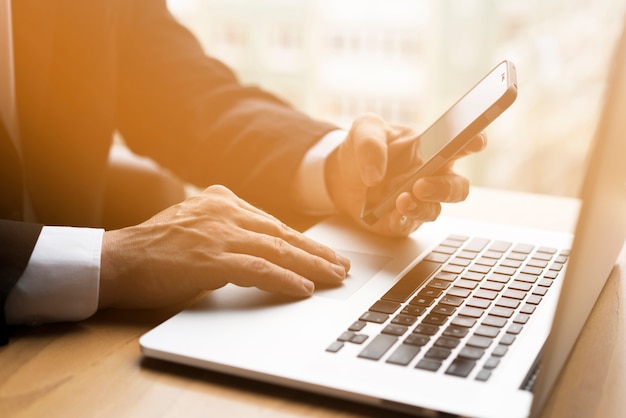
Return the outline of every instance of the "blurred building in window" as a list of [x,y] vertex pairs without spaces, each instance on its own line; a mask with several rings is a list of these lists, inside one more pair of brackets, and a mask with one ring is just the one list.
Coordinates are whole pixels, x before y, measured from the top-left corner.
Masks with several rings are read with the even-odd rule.
[[515,104],[488,129],[489,146],[484,152],[459,162],[457,169],[478,185],[553,194],[577,195],[587,150],[595,128],[613,44],[624,22],[625,2],[610,0],[585,1],[580,0],[183,0],[167,0],[173,14],[196,34],[208,54],[222,60],[235,70],[243,82],[260,85],[286,99],[305,112],[347,128],[354,117],[365,112],[375,112],[392,122],[408,124],[422,130],[502,59],[510,59],[518,67],[519,95]]

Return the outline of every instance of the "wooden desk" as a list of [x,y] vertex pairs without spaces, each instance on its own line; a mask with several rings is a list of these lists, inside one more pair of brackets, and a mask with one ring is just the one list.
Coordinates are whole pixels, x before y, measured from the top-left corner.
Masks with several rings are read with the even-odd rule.
[[[58,324],[19,330],[8,347],[0,348],[0,416],[7,417],[163,417],[286,417],[305,416],[328,417],[384,417],[397,416],[388,412],[346,402],[178,365],[142,358],[138,344],[139,336],[183,307],[145,312],[123,311],[100,312],[89,320],[76,324]],[[608,282],[579,340],[543,415],[547,417],[622,417],[626,408],[626,386],[625,277],[626,264],[622,256],[621,268],[616,268]],[[466,203],[446,207],[445,214],[502,222],[513,219],[519,224],[563,230],[571,230],[577,211],[577,201],[513,193],[503,194],[476,188]],[[500,209],[485,215],[480,210],[487,202]]]

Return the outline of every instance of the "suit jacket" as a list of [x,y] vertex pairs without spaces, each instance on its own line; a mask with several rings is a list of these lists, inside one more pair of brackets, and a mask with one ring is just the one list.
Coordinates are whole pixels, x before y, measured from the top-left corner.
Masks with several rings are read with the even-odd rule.
[[[185,180],[197,185],[224,184],[244,199],[284,219],[293,215],[286,196],[290,182],[304,154],[313,143],[334,127],[311,119],[260,88],[242,86],[230,70],[221,63],[206,56],[195,38],[168,13],[165,0],[21,0],[13,2],[13,14],[16,91],[24,169],[24,184],[28,189],[36,216],[44,224],[83,226],[99,226],[108,152],[114,131],[118,131],[133,151],[150,157]],[[6,261],[13,242],[6,221],[0,223],[0,260]],[[0,172],[6,183],[17,183],[18,176]],[[20,258],[33,249],[29,247],[20,251]],[[2,272],[1,281],[9,282]]]

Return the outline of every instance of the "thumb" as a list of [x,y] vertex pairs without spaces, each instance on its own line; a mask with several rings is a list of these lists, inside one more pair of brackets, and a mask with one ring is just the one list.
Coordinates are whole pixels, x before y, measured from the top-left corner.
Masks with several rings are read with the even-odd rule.
[[389,128],[384,120],[375,115],[368,114],[360,117],[355,120],[349,133],[349,140],[351,141],[358,170],[361,178],[364,184],[369,187],[378,184],[384,177],[387,170],[388,159],[387,136]]

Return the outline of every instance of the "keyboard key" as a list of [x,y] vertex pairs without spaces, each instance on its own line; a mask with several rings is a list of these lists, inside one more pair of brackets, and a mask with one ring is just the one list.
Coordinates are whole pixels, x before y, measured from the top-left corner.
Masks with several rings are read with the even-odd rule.
[[490,272],[491,271],[491,267],[485,265],[481,265],[475,264],[469,268],[470,272],[472,272],[480,274],[486,274]]
[[427,307],[431,305],[435,299],[431,297],[417,296],[416,296],[408,303],[411,305]]
[[492,315],[487,315],[483,320],[481,323],[484,325],[486,325],[501,328],[505,326],[507,322],[507,319],[501,317],[497,317]]
[[471,290],[469,289],[460,288],[455,286],[448,290],[447,295],[459,297],[463,298],[467,298],[471,293]]
[[476,297],[472,297],[467,303],[466,306],[473,307],[481,309],[486,309],[491,305],[491,301],[486,299],[481,299]]
[[363,321],[355,321],[348,329],[348,330],[353,331],[360,331],[365,327],[367,323]]
[[491,371],[486,369],[483,369],[476,375],[475,380],[485,382],[486,380],[487,382],[490,377],[492,373]]
[[509,289],[511,290],[515,290],[523,292],[527,292],[532,288],[532,284],[516,280],[509,285]]
[[517,269],[509,267],[504,266],[500,266],[494,270],[494,273],[503,275],[510,276],[514,275],[517,271]]
[[487,277],[487,281],[501,283],[501,284],[506,283],[510,280],[511,276],[507,274],[503,274],[494,272]]
[[424,260],[434,262],[439,264],[443,264],[444,263],[448,260],[450,256],[448,254],[442,253],[432,252],[424,258]]
[[462,316],[457,316],[452,320],[451,324],[457,326],[468,328],[470,328],[474,326],[477,321],[476,319],[470,317]]
[[516,276],[516,280],[528,283],[534,283],[536,282],[538,278],[537,276],[523,273],[521,273]]
[[467,267],[471,262],[470,260],[458,257],[457,257],[449,261],[449,262],[451,265]]
[[533,314],[537,306],[526,303],[520,310],[520,313],[525,314]]
[[556,254],[557,250],[557,249],[550,247],[541,247],[537,249],[537,253],[538,252],[550,254]]
[[397,337],[385,334],[379,334],[359,353],[358,357],[363,358],[374,360],[378,360],[396,343],[398,339]]
[[448,337],[443,336],[436,340],[434,344],[435,346],[449,349],[453,349],[457,347],[460,342],[460,338]]
[[459,351],[458,357],[467,359],[472,360],[479,360],[484,354],[484,350],[480,348],[476,347],[466,346]]
[[490,290],[485,289],[481,287],[481,288],[476,291],[474,295],[475,297],[493,301],[498,296],[498,292]]
[[444,324],[447,320],[449,316],[437,314],[428,314],[423,320],[424,323],[434,325],[440,326]]
[[482,324],[475,330],[475,335],[491,338],[495,338],[500,332],[500,328],[487,325],[482,325]]
[[401,312],[402,315],[407,315],[411,316],[418,317],[423,313],[425,312],[426,308],[422,306],[420,306],[406,305]]
[[443,362],[431,359],[424,359],[422,360],[421,360],[417,363],[416,368],[424,370],[436,372],[441,366]]
[[422,324],[424,323],[417,325],[413,332],[416,333],[427,335],[433,335],[437,333],[439,329],[439,326],[434,325],[430,324]]
[[362,334],[357,334],[353,336],[353,338],[349,341],[352,343],[357,344],[361,344],[363,343],[369,338],[368,335]]
[[470,280],[460,279],[455,284],[455,288],[469,289],[473,289],[477,286],[476,282]]
[[532,251],[534,247],[533,245],[525,244],[516,244],[512,250],[511,251],[515,253],[530,254]]
[[390,315],[379,313],[367,311],[358,320],[363,321],[377,323],[381,324],[387,321]]
[[480,287],[480,289],[493,291],[498,292],[499,292],[504,288],[504,284],[495,282],[485,281],[487,282],[482,283]]
[[387,334],[391,335],[400,336],[407,332],[408,331],[408,327],[400,325],[393,324],[389,324],[381,331],[383,334]]
[[515,341],[516,337],[515,335],[511,334],[505,334],[500,340],[500,345],[510,345]]
[[378,300],[375,304],[371,306],[369,310],[373,312],[378,312],[382,313],[391,314],[395,312],[401,305],[400,303],[383,300]]
[[469,332],[468,328],[454,325],[450,325],[444,330],[443,335],[446,336],[458,338],[462,338],[466,336]]
[[541,296],[545,296],[547,293],[548,288],[544,287],[539,287],[539,286],[534,289],[533,288],[532,294],[535,295]]
[[498,366],[500,362],[500,358],[492,356],[484,363],[483,367],[487,369],[494,369]]
[[451,273],[441,271],[435,275],[435,278],[439,280],[442,280],[450,282],[455,281],[458,276],[458,275]]
[[491,344],[492,343],[492,339],[490,338],[474,335],[466,342],[467,346],[484,349],[488,348]]
[[339,341],[343,342],[347,342],[351,340],[356,334],[355,333],[350,331],[347,331],[343,333],[336,339]]
[[436,347],[432,347],[426,352],[425,357],[428,358],[434,359],[443,360],[447,359],[451,353],[451,350],[444,348]]
[[414,324],[417,320],[417,317],[410,315],[409,315],[400,314],[393,318],[394,319],[390,322],[393,324],[401,325],[406,326],[410,326]]
[[461,277],[466,280],[476,281],[479,282],[484,280],[485,274],[480,273],[472,271],[471,271],[464,273]]
[[476,363],[473,361],[465,359],[457,358],[450,365],[446,371],[446,374],[461,377],[467,377],[470,373],[474,367]]
[[431,298],[434,299],[439,297],[443,292],[441,289],[430,287],[425,287],[425,288],[421,290],[418,294],[418,296]]
[[508,347],[503,345],[497,345],[492,352],[492,356],[500,357],[504,356],[507,352],[508,351]]
[[527,300],[527,302],[528,304],[537,305],[541,302],[542,299],[543,298],[537,295],[531,295]]
[[456,307],[460,306],[463,302],[464,300],[461,298],[454,296],[452,296],[445,294],[440,301],[441,304],[444,304]]
[[454,254],[457,250],[457,248],[444,245],[439,245],[438,247],[434,248],[432,252],[437,253],[448,255]]
[[527,266],[536,267],[542,269],[544,269],[548,264],[546,261],[538,259],[534,257],[527,261]]
[[389,363],[406,366],[411,362],[420,351],[420,347],[418,346],[406,344],[401,344],[390,356],[387,360],[387,363]]
[[511,246],[512,244],[509,242],[503,241],[497,240],[499,241],[494,241],[489,247],[489,251],[494,251],[502,253],[506,252]]
[[531,317],[527,314],[520,313],[514,318],[513,322],[516,323],[522,324],[526,324],[530,318]]
[[501,265],[507,267],[517,269],[521,266],[522,262],[517,260],[510,259],[506,259],[501,262]]
[[[503,297],[514,299],[521,300],[525,298],[526,294],[525,292],[519,290],[511,289],[511,287],[510,287],[503,293]],[[524,284],[526,283],[522,283],[520,284]]]
[[429,341],[430,337],[426,335],[418,334],[412,333],[414,334],[409,335],[404,341],[405,344],[415,345],[418,346],[422,346],[426,345]]
[[496,306],[507,308],[515,309],[519,306],[521,302],[519,300],[513,299],[506,297],[501,297],[496,302]]
[[399,302],[405,302],[441,265],[441,264],[430,261],[423,260],[412,269],[391,288],[382,298],[384,300]]
[[459,315],[474,318],[479,318],[483,315],[484,311],[484,310],[476,308],[465,306],[459,313]]
[[450,285],[450,282],[442,280],[436,278],[430,280],[427,286],[431,288],[434,288],[443,290],[447,289]]
[[535,267],[529,266],[525,266],[521,271],[521,273],[537,276],[541,275],[543,271],[543,269]]
[[437,305],[431,310],[432,315],[433,314],[439,314],[449,316],[453,314],[456,310],[457,309],[453,306],[441,303]]
[[506,332],[512,334],[516,335],[520,333],[522,331],[523,327],[523,325],[521,324],[514,323],[510,325]]
[[514,311],[514,310],[509,308],[496,306],[491,309],[490,314],[491,315],[505,318],[509,318],[513,315]]
[[339,341],[335,341],[329,345],[326,349],[327,352],[335,353],[339,351],[344,345],[345,344]]
[[489,240],[484,238],[473,238],[463,249],[464,251],[468,251],[478,253],[482,251],[489,242]]

